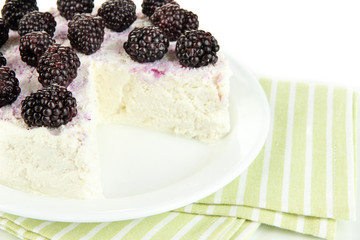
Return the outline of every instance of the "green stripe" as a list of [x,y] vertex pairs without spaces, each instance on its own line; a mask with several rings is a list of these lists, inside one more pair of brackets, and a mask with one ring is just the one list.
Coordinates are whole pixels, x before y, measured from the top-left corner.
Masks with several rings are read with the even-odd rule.
[[[210,240],[218,240],[218,239],[224,231],[226,231],[236,220],[236,218],[227,217],[224,222],[223,222],[211,233],[207,239]],[[221,218],[217,219],[220,220],[220,219]]]
[[[245,221],[245,222],[236,233],[232,236],[231,240],[235,240],[238,239],[239,236],[250,227],[253,227],[254,222],[249,221]],[[255,228],[250,232],[249,232],[247,236],[244,238],[242,238],[242,240],[246,240],[250,238],[257,228]]]
[[27,229],[33,229],[41,224],[45,222],[46,221],[41,220],[31,219],[27,219],[25,220],[20,224]]
[[112,238],[119,232],[128,225],[134,221],[135,220],[128,220],[130,221],[113,222],[108,225],[100,230],[100,231],[91,238],[91,240],[101,240],[110,239]]
[[52,237],[62,230],[70,225],[72,223],[67,223],[59,222],[57,223],[53,223],[47,226],[41,230],[40,231],[39,233],[44,236],[51,239]]
[[237,199],[238,189],[237,191],[239,184],[239,179],[241,178],[236,178],[236,179],[226,186],[223,189],[221,202],[224,203],[235,203],[233,202]]
[[287,124],[289,101],[289,97],[290,83],[284,83],[278,83],[274,121],[274,125],[272,143],[271,157],[269,169],[269,174],[267,190],[266,206],[272,209],[281,210],[282,194],[284,167],[285,154],[286,142]]
[[75,240],[79,239],[87,234],[94,228],[100,224],[101,223],[81,223],[83,224],[79,224],[77,227],[70,231],[65,234],[61,239],[62,240],[69,240],[67,239]]
[[[264,155],[264,148],[263,148],[260,153],[254,161],[249,167],[247,171],[247,176],[244,195],[244,204],[246,205],[259,206],[259,200],[261,185],[262,171],[263,167]],[[263,88],[268,99],[269,101],[270,99],[272,82],[268,80],[264,79],[261,79],[260,82]]]
[[136,227],[130,230],[122,239],[125,240],[130,240],[137,239],[141,238],[147,233],[160,222],[171,214],[172,213],[166,213],[158,215],[149,217],[146,218],[137,225],[136,226]]
[[154,239],[169,239],[171,238],[182,229],[183,229],[186,224],[187,224],[197,216],[193,214],[186,214],[182,213],[184,214],[180,214],[176,217],[157,233],[151,238]]
[[312,164],[312,172],[311,195],[311,207],[312,215],[317,216],[326,216],[327,214],[326,200],[327,194],[326,195],[327,183],[327,172],[326,170],[327,162],[327,98],[328,88],[323,86],[316,86],[314,94],[314,109],[313,132],[313,146],[312,155],[313,159]]
[[227,228],[224,232],[226,231],[226,233],[222,233],[222,238],[219,238],[219,240],[230,240],[234,234],[238,231],[245,222],[245,220],[243,219],[236,219],[234,225],[229,227],[232,229]]
[[311,234],[317,236],[319,235],[320,225],[320,220],[322,219],[318,218],[309,217],[305,218],[304,229],[304,233],[309,234]]
[[346,95],[347,91],[345,89],[337,88],[334,91],[334,96],[333,139],[333,156],[334,176],[333,180],[334,192],[334,214],[335,218],[349,219],[348,193],[347,174],[347,150],[346,143],[347,145],[346,132]]
[[292,153],[291,158],[292,158],[290,179],[289,194],[289,211],[297,213],[304,213],[304,182],[305,170],[306,146],[307,114],[308,105],[309,87],[307,84],[298,83],[296,87],[295,107],[294,112],[294,122],[292,142]]

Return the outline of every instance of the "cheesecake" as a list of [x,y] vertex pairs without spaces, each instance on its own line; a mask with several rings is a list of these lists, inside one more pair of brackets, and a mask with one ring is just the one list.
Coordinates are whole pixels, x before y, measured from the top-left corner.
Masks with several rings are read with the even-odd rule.
[[[81,65],[77,72],[77,76],[66,89],[71,92],[77,103],[77,114],[70,122],[57,128],[37,127],[28,126],[24,121],[21,111],[23,99],[42,88],[37,70],[21,60],[19,49],[20,36],[14,31],[10,31],[9,40],[0,48],[7,60],[7,66],[15,72],[22,91],[15,102],[0,108],[0,184],[26,192],[59,198],[86,199],[103,197],[100,176],[100,161],[97,150],[96,128],[100,124],[120,124],[149,129],[203,142],[207,144],[219,141],[230,132],[229,99],[229,79],[231,73],[225,56],[219,50],[217,63],[199,68],[191,68],[181,65],[176,55],[176,42],[170,43],[167,52],[162,59],[153,62],[141,63],[134,61],[126,52],[123,46],[132,30],[153,25],[148,17],[137,12],[137,19],[126,31],[118,32],[106,28],[104,38],[100,49],[90,55],[77,52]],[[55,8],[48,11],[53,15],[57,23],[54,39],[58,45],[71,46],[68,36],[68,23]]]

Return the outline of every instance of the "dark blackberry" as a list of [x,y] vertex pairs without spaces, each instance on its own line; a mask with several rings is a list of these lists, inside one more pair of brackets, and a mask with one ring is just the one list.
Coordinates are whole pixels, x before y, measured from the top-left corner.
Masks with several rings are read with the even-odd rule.
[[2,13],[2,17],[10,29],[14,30],[18,30],[19,24],[19,22],[25,14],[26,14],[33,11],[37,11],[38,9],[37,5],[36,0],[7,0],[4,5],[1,12]]
[[80,52],[89,55],[95,52],[100,49],[101,45],[104,40],[104,33],[105,25],[104,21],[101,17],[97,16],[93,16],[85,14],[77,14],[68,24],[69,27],[68,32],[68,37],[70,41],[72,47],[76,49]]
[[52,85],[58,85],[66,87],[76,78],[77,74],[77,70],[80,66],[80,61],[77,55],[73,49],[69,47],[62,46],[58,44],[51,45],[41,57],[38,64],[37,69],[39,76],[39,82],[45,87]]
[[159,27],[168,36],[170,41],[175,41],[183,34],[187,31],[192,30],[197,30],[199,26],[198,16],[191,12],[180,8],[178,5],[168,4],[163,6],[156,9],[154,13],[151,17],[151,20],[155,26]]
[[165,5],[169,3],[179,5],[173,0],[143,0],[142,6],[142,10],[143,14],[148,15],[146,16],[151,17],[156,9]]
[[135,3],[131,0],[109,0],[104,2],[98,10],[98,15],[102,17],[105,22],[105,26],[110,29],[117,32],[122,32],[128,28],[134,23],[137,18],[136,13],[136,7]]
[[4,45],[7,41],[9,38],[9,28],[6,24],[4,20],[1,17],[0,20],[0,47]]
[[6,67],[0,67],[0,108],[6,105],[12,104],[18,97],[21,91],[20,87],[19,86],[19,82],[14,71],[10,70],[10,68]]
[[34,11],[29,13],[28,13],[20,20],[19,24],[19,28],[18,32],[20,36],[24,36],[28,33],[40,31],[44,31],[47,32],[52,38],[54,35],[55,29],[57,24],[54,17],[53,17],[51,13],[47,12],[44,12]]
[[197,68],[211,64],[215,64],[218,60],[217,53],[220,48],[216,39],[212,35],[211,33],[200,30],[195,30],[187,32],[178,39],[176,46],[176,54],[179,60],[180,60],[180,64],[186,67],[190,67]]
[[19,48],[22,61],[26,62],[27,64],[31,66],[36,67],[41,56],[43,55],[50,45],[54,44],[55,42],[47,32],[33,32],[25,35],[20,38],[20,44]]
[[162,58],[167,53],[169,45],[169,40],[159,28],[148,26],[150,27],[136,28],[129,34],[128,41],[124,43],[124,49],[130,56],[133,60],[142,63],[149,62],[153,62]]
[[30,127],[40,127],[57,128],[70,122],[77,114],[77,106],[76,99],[71,95],[73,94],[64,87],[56,86],[50,86],[46,88],[38,91],[25,98],[22,102],[21,114],[26,124]]
[[57,7],[60,13],[60,15],[69,20],[73,19],[74,16],[78,13],[91,13],[94,7],[94,0],[57,0]]
[[5,66],[7,64],[7,60],[6,59],[0,51],[0,67]]

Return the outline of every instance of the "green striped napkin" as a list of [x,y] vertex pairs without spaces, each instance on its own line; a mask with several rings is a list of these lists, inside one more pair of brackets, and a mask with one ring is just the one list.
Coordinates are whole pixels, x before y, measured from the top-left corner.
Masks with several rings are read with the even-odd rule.
[[265,145],[258,157],[245,173],[221,190],[195,204],[176,211],[184,212],[223,216],[234,216],[328,239],[334,239],[336,224],[335,219],[350,220],[355,220],[355,136],[358,95],[349,89],[300,83],[279,82],[262,79],[261,83],[268,97],[272,114],[272,124],[269,136]]
[[248,238],[262,223],[302,233],[334,240],[336,224],[336,219],[353,220],[355,216],[355,142],[356,114],[358,95],[351,90],[326,86],[310,85],[301,83],[278,82],[267,80],[260,81],[268,97],[272,113],[271,131],[266,144],[257,158],[247,171],[221,190],[198,202],[174,211],[150,217],[127,221],[104,223],[57,223],[24,218],[7,214],[0,214],[0,227],[21,238],[34,240],[47,239],[75,240],[80,239],[218,239],[240,240]]

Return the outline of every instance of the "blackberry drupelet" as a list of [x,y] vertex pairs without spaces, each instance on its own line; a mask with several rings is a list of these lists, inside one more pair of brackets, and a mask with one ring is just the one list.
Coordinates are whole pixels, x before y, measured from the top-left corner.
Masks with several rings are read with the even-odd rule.
[[197,30],[199,26],[198,16],[191,12],[180,8],[178,5],[168,4],[163,6],[156,9],[154,13],[150,18],[153,24],[161,29],[168,36],[170,41],[175,41],[183,34],[187,31],[192,30]]
[[25,98],[22,102],[21,114],[26,124],[30,127],[40,127],[57,128],[70,122],[77,114],[77,106],[76,99],[71,95],[73,94],[64,87],[56,86],[50,86],[46,88],[38,91]]
[[137,18],[136,13],[136,7],[135,3],[131,0],[109,0],[104,2],[98,10],[98,16],[100,16],[104,19],[106,27],[114,31],[118,32],[122,32],[128,28],[134,23]]
[[69,20],[73,19],[74,16],[78,13],[91,13],[94,7],[94,0],[57,0],[57,7],[60,13],[60,15]]
[[129,34],[128,41],[124,43],[124,49],[130,56],[132,60],[142,63],[149,62],[153,62],[162,58],[167,53],[169,45],[169,40],[159,28],[148,26],[150,27],[136,28]]
[[53,17],[51,13],[47,12],[44,12],[34,11],[29,13],[28,13],[20,20],[19,24],[19,28],[18,32],[20,36],[24,36],[28,33],[40,31],[44,31],[47,32],[52,38],[54,35],[55,29],[57,24],[54,17]]
[[21,91],[20,87],[19,86],[19,82],[14,71],[7,67],[0,67],[0,108],[6,105],[12,104],[18,97]]
[[3,55],[1,51],[0,53],[0,67],[5,66],[7,64],[7,60],[6,59]]
[[4,20],[1,17],[0,20],[0,47],[4,45],[7,41],[9,38],[9,28],[6,24]]
[[173,0],[143,0],[142,7],[142,13],[148,16],[149,17],[151,17],[156,9],[165,5],[169,3],[179,5]]
[[20,44],[19,48],[22,61],[26,62],[29,66],[37,67],[40,57],[43,55],[50,45],[54,44],[55,42],[47,32],[33,32],[25,35],[20,38]]
[[95,53],[99,48],[100,50],[101,45],[104,40],[105,29],[105,25],[104,21],[101,17],[97,16],[93,16],[86,14],[77,14],[68,24],[69,27],[68,32],[68,37],[70,41],[72,47],[84,54],[89,55]]
[[58,44],[51,45],[41,57],[38,64],[37,69],[39,76],[39,82],[45,87],[52,85],[58,85],[66,87],[76,78],[77,74],[77,70],[80,66],[80,61],[77,55],[73,49],[69,47],[62,46]]
[[176,46],[176,54],[179,60],[181,65],[187,67],[197,68],[211,64],[215,64],[218,60],[217,53],[220,48],[216,39],[212,35],[211,33],[200,30],[195,30],[187,32],[178,39]]
[[13,30],[18,30],[19,24],[19,22],[24,15],[30,12],[39,10],[38,9],[36,1],[37,0],[6,0],[1,12],[2,13],[2,17],[9,28]]

